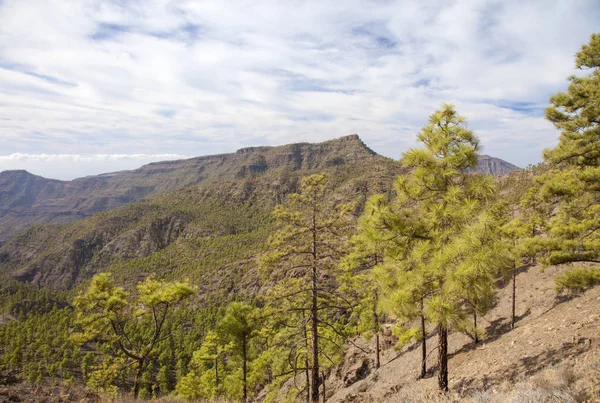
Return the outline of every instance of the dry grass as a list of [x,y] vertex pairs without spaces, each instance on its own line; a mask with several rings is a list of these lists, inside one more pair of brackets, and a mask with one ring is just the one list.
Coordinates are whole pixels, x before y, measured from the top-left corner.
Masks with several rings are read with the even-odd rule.
[[477,403],[529,403],[552,402],[568,403],[591,402],[600,402],[598,391],[600,363],[590,367],[590,377],[587,381],[576,374],[571,367],[563,364],[539,373],[528,382],[524,382],[514,385],[507,383],[491,389],[475,391],[466,396],[460,396],[452,393],[448,394],[424,393],[420,387],[403,388],[400,392],[393,396],[390,402],[397,403],[452,403],[456,402]]

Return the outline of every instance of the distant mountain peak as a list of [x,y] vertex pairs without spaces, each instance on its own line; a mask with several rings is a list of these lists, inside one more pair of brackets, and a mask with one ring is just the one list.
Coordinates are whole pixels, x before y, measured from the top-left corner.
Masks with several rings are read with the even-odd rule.
[[481,154],[479,157],[477,171],[484,174],[489,174],[495,176],[502,176],[514,171],[522,169],[517,166],[501,159],[489,156],[490,155]]
[[34,174],[26,170],[20,169],[15,170],[10,170],[0,171],[0,182],[5,183],[3,182],[10,181],[16,181],[33,180],[49,182],[64,182],[59,180],[46,178],[39,175]]
[[247,154],[255,152],[265,152],[275,147],[269,146],[250,146],[252,147],[247,147],[236,150],[236,154],[240,155]]
[[351,134],[349,135],[343,136],[338,138],[337,140],[342,141],[352,141],[357,140],[362,142],[358,134]]
[[25,170],[18,169],[20,170],[9,170],[1,171],[0,174],[2,176],[35,176],[35,175]]

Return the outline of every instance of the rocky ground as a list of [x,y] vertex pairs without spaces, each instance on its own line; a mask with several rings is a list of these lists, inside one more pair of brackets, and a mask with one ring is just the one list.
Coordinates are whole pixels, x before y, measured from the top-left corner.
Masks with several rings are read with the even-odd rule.
[[[384,351],[381,368],[374,370],[372,354],[366,355],[358,348],[350,348],[343,368],[328,380],[328,402],[375,402],[460,401],[469,400],[482,401],[600,401],[600,366],[600,286],[572,299],[557,299],[553,288],[555,276],[564,271],[565,267],[551,267],[542,271],[537,267],[530,267],[520,272],[517,278],[517,309],[518,321],[514,330],[510,330],[510,287],[506,287],[499,292],[498,305],[480,321],[486,332],[485,338],[476,345],[468,337],[455,333],[449,339],[451,356],[449,364],[451,395],[442,398],[437,395],[437,378],[435,373],[437,340],[435,334],[428,338],[429,372],[427,379],[418,380],[421,355],[419,346],[407,346],[401,352],[390,348]],[[531,399],[513,400],[519,393],[528,395]],[[372,343],[362,342],[363,346],[373,351]]]

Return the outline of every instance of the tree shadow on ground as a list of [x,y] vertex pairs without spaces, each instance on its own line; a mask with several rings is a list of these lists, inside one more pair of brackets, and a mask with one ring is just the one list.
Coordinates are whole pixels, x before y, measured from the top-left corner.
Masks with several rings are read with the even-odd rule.
[[[393,358],[386,362],[381,365],[383,367],[391,363],[401,357],[415,350],[421,348],[421,341],[416,341],[406,347],[401,349]],[[433,352],[433,351],[437,350],[437,342],[435,343],[435,347],[432,351],[430,347],[431,347],[434,339],[438,333],[437,329],[434,329],[426,334],[426,341],[428,349],[427,354],[427,361],[429,361]],[[434,365],[432,368],[428,367],[424,379],[431,377],[435,372],[436,369]],[[419,377],[416,379],[423,379]]]
[[459,392],[482,388],[486,389],[493,386],[497,386],[504,382],[516,383],[517,381],[528,378],[549,367],[559,363],[568,357],[576,357],[589,350],[590,345],[585,338],[581,338],[575,342],[563,343],[560,347],[543,352],[535,356],[529,357],[523,357],[516,363],[504,369],[499,369],[492,374],[481,378],[462,379],[454,384],[452,389]]
[[[485,330],[486,334],[485,338],[478,343],[471,342],[464,345],[459,349],[449,354],[449,358],[472,350],[482,345],[482,342],[489,343],[498,340],[503,335],[508,333],[512,330],[511,327],[510,319],[501,317],[491,322]],[[515,323],[517,323],[531,313],[531,309],[527,309],[523,314],[515,317]]]
[[[496,284],[499,289],[505,288],[506,287],[510,285],[512,281],[512,270],[511,270],[509,275],[504,276],[499,279]],[[530,263],[517,267],[516,272],[517,276],[523,273],[528,271],[528,270],[536,265]],[[517,279],[517,288],[519,283]]]

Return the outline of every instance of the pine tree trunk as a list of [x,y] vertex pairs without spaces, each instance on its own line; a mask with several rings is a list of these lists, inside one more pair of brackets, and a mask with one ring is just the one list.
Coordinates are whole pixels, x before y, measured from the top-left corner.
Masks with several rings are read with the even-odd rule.
[[379,316],[377,312],[377,308],[378,294],[376,290],[373,296],[375,296],[374,300],[373,311],[374,326],[375,340],[375,347],[376,356],[375,367],[376,369],[380,368],[380,334],[379,336],[380,330],[380,321]]
[[247,402],[247,347],[246,336],[244,335],[242,339],[242,345],[243,367],[243,391],[242,402],[245,403]]
[[312,280],[311,295],[312,293],[311,316],[312,361],[311,372],[311,401],[314,403],[319,403],[319,354],[318,321],[318,284],[317,261],[317,239],[316,216],[316,206],[313,206],[312,235]]
[[439,339],[438,348],[439,350],[438,355],[438,385],[440,390],[445,392],[448,391],[448,331],[446,327],[440,325],[438,328],[438,341]]
[[139,396],[139,392],[144,366],[144,360],[140,360],[139,362],[138,360],[138,368],[135,379],[134,384],[134,391],[133,389],[134,398],[138,399],[136,398]]
[[309,344],[308,337],[308,333],[306,329],[306,325],[305,323],[304,327],[305,349],[306,347],[304,358],[305,371],[306,395],[306,403],[310,403],[311,392],[310,389],[310,369],[308,352]]
[[218,389],[219,384],[218,367],[218,354],[217,357],[215,359],[215,384],[217,391]]
[[311,319],[312,358],[311,375],[312,382],[311,399],[313,403],[319,403],[319,367],[318,324],[318,316],[317,318],[318,311],[317,288],[317,276],[316,267],[313,267],[313,289],[312,296]]
[[479,341],[479,339],[477,329],[477,312],[475,308],[473,312],[474,328],[474,342],[476,345]]
[[512,304],[511,325],[511,329],[514,329],[515,325],[516,317],[516,268],[516,262],[513,262],[512,281]]
[[423,314],[423,301],[421,298],[420,304],[420,308],[421,312],[420,316],[421,326],[421,336],[422,334],[421,347],[422,358],[421,365],[421,372],[420,377],[421,379],[425,378],[427,371],[427,354],[426,337],[425,318]]
[[308,355],[308,350],[305,356],[305,365],[306,385],[306,403],[310,403],[311,394],[310,385],[310,369]]
[[325,374],[323,371],[321,374],[322,392],[322,402],[325,403],[326,403],[326,396],[325,379]]
[[375,367],[376,369],[380,368],[380,336],[377,332],[375,336],[376,352],[376,358]]

